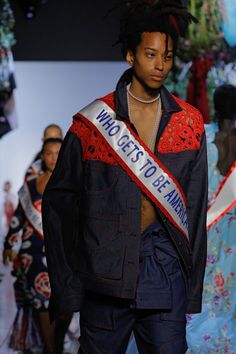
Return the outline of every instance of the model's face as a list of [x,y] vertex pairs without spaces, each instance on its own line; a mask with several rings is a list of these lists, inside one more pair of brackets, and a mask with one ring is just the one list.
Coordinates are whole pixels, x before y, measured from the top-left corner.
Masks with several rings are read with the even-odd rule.
[[53,143],[47,143],[44,149],[42,156],[42,160],[44,161],[47,171],[52,172],[55,167],[57,160],[60,148],[61,148],[61,144],[59,143],[51,142]]
[[135,54],[129,51],[126,58],[128,63],[132,65],[134,70],[134,79],[141,85],[149,89],[159,89],[161,85],[162,85],[173,65],[173,44],[172,39],[168,36],[168,47],[167,44],[167,38],[165,34],[158,32],[143,32],[142,35],[141,43],[137,46]]

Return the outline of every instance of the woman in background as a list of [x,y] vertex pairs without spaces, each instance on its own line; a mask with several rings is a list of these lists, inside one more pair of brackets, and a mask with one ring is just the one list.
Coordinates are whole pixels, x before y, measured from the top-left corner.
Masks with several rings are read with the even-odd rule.
[[[3,262],[14,261],[14,273],[16,280],[14,284],[17,307],[17,311],[9,344],[10,348],[28,353],[63,353],[63,347],[64,337],[72,317],[61,319],[55,324],[50,323],[48,312],[48,304],[51,291],[48,276],[45,254],[41,215],[41,205],[43,192],[55,166],[60,148],[62,143],[62,139],[56,138],[50,138],[44,141],[41,153],[43,172],[31,179],[25,182],[19,192],[19,204],[11,220],[10,227],[4,243]],[[21,238],[21,246],[17,256],[14,251],[14,246],[19,237]]]
[[[208,249],[207,262],[204,281],[203,304],[202,313],[190,316],[187,328],[188,353],[236,353],[236,339],[235,335],[236,331],[236,299],[235,295],[236,291],[236,211],[235,203],[236,189],[236,181],[231,182],[228,197],[223,199],[223,206],[225,211],[216,214],[212,223],[208,225]],[[224,188],[229,180],[229,176],[235,175],[236,163],[236,87],[228,84],[220,85],[215,91],[214,96],[214,105],[217,122],[206,126],[207,139],[209,186],[208,217],[212,207],[217,203],[217,197],[220,191],[223,193]],[[227,198],[230,202],[227,209]]]

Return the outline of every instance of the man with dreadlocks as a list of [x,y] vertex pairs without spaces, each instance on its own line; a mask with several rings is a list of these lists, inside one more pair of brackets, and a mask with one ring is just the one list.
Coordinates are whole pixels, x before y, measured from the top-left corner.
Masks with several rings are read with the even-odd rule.
[[50,311],[52,319],[62,313],[80,311],[81,336],[79,354],[124,354],[133,331],[140,354],[183,354],[187,349],[185,334],[185,313],[200,313],[206,250],[206,233],[207,171],[205,137],[202,117],[198,110],[170,94],[163,84],[173,64],[179,36],[183,36],[192,17],[184,7],[173,1],[159,1],[154,3],[142,0],[127,2],[125,13],[121,20],[119,42],[122,46],[122,53],[130,67],[121,77],[114,92],[95,100],[74,116],[73,123],[63,143],[57,165],[45,191],[42,210],[47,259],[52,292],[50,304]]

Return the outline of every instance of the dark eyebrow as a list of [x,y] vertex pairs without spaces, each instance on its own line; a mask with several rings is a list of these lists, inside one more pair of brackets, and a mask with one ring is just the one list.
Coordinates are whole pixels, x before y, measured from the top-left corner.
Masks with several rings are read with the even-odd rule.
[[149,47],[145,47],[144,49],[153,50],[151,51],[156,51],[156,49]]
[[[147,50],[151,50],[155,52],[158,50],[155,49],[150,47],[146,47],[143,49]],[[166,49],[166,53],[173,53],[175,52],[171,49],[167,50]]]

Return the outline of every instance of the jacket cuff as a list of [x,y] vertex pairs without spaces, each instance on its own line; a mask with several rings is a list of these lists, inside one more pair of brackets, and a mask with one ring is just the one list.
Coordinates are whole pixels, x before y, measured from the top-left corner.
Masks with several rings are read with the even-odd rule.
[[202,308],[202,297],[201,297],[197,299],[195,298],[188,298],[187,301],[187,313],[190,314],[200,313]]
[[49,311],[50,321],[52,322],[59,318],[60,316],[65,314],[77,312],[81,309],[84,297],[84,290],[82,285],[79,279],[77,277],[76,281],[72,282],[72,286],[68,285],[61,295],[57,296],[52,292],[49,303]]
[[62,315],[63,315],[80,311],[80,310],[82,306],[83,299],[83,295],[78,293],[79,294],[77,294],[73,296],[64,296],[59,299],[56,299],[52,297],[50,298],[49,307],[49,311],[50,321],[52,322],[56,320]]

